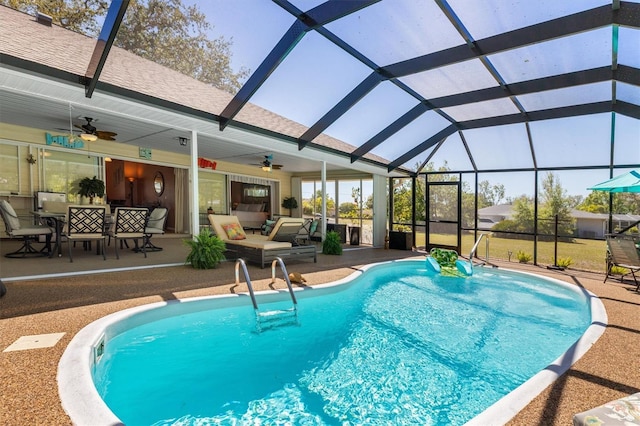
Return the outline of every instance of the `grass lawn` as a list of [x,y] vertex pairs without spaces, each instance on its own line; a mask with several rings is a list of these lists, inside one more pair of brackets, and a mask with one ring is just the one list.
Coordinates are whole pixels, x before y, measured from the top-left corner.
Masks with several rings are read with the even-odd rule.
[[[575,239],[572,243],[559,242],[557,251],[559,259],[571,258],[572,262],[569,267],[581,270],[586,270],[604,273],[605,269],[606,242],[599,240]],[[509,252],[511,252],[511,262],[518,262],[516,252],[522,251],[533,256],[534,246],[532,241],[502,238],[489,236],[489,259],[509,260]],[[538,265],[554,265],[554,242],[538,242],[537,247],[538,252],[537,261]],[[468,256],[475,242],[472,234],[462,234],[462,255]],[[446,243],[451,241],[451,237],[443,235],[431,235],[432,242]],[[478,247],[477,254],[483,260],[486,256],[485,241],[483,240]],[[416,244],[420,246],[425,246],[425,234],[418,234]]]

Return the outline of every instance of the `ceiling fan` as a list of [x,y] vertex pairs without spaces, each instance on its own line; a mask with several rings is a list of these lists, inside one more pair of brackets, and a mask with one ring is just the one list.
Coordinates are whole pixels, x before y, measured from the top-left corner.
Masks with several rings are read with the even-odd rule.
[[83,117],[88,123],[80,125],[74,125],[78,128],[85,132],[85,133],[97,136],[100,139],[108,141],[115,141],[116,132],[97,130],[91,123],[94,119],[90,117]]
[[261,163],[255,164],[253,165],[258,165],[264,171],[271,172],[269,171],[276,170],[280,170],[283,166],[284,165],[277,164],[273,164],[273,156],[271,155],[266,155],[265,154],[264,159]]

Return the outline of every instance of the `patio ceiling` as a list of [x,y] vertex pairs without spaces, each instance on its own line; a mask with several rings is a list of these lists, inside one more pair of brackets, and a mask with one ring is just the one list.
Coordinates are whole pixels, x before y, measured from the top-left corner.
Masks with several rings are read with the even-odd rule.
[[[622,165],[640,164],[640,148],[633,149],[633,140],[640,141],[640,4],[636,1],[583,0],[568,2],[549,1],[459,0],[359,0],[345,1],[275,0],[271,2],[224,2],[227,15],[219,11],[207,15],[212,25],[220,25],[225,15],[249,21],[254,13],[263,20],[249,25],[234,25],[235,34],[221,34],[233,38],[240,49],[252,45],[251,63],[243,64],[255,69],[240,91],[201,113],[198,108],[177,108],[182,115],[165,130],[158,123],[127,119],[106,114],[97,127],[107,126],[119,133],[125,142],[141,142],[145,136],[164,132],[173,140],[190,129],[202,131],[202,149],[213,158],[242,156],[258,146],[282,152],[298,168],[318,169],[317,159],[327,155],[333,167],[349,167],[383,173],[414,172],[449,144],[458,144],[456,156],[465,158],[469,170],[483,170],[482,155],[500,155],[491,143],[500,142],[504,163],[491,169],[513,169],[511,148],[524,147],[518,154],[529,157],[521,168],[539,169],[542,135],[534,123],[574,117],[595,117],[612,134],[596,147],[574,144],[587,151],[608,153],[621,133],[632,146]],[[84,95],[93,98],[123,96],[140,97],[134,85],[124,92],[112,83],[111,46],[128,1],[111,3],[110,16],[94,49],[80,57],[84,67]],[[2,121],[18,123],[28,111],[13,105],[2,112]],[[614,163],[613,154],[577,162],[570,165],[604,167]],[[35,67],[2,51],[3,62],[21,69]],[[170,110],[177,104],[142,96],[145,102]],[[256,119],[256,107],[277,114],[272,120]],[[156,147],[175,151],[174,141]],[[78,98],[74,102],[96,108],[95,102],[84,102]],[[567,120],[569,126],[583,127],[579,120]],[[497,129],[492,136],[478,130]],[[616,123],[615,116],[629,117]]]

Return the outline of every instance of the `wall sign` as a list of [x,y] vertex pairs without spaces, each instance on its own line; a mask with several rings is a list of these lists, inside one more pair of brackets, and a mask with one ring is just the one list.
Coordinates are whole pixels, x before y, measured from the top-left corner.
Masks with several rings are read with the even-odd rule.
[[139,150],[139,157],[142,158],[150,160],[152,157],[152,152],[151,148],[146,148],[140,147]]
[[84,148],[84,142],[78,138],[73,137],[71,141],[68,136],[59,135],[55,136],[45,132],[46,145],[58,145],[67,148],[76,149],[80,149]]
[[215,161],[213,161],[200,157],[198,159],[198,166],[201,168],[211,168],[212,170],[216,170],[217,164]]

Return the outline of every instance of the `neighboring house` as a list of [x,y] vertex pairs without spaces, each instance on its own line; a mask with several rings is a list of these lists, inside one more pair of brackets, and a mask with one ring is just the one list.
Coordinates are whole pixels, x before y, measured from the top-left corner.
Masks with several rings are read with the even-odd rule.
[[499,205],[496,205],[483,208],[478,210],[478,230],[490,230],[497,223],[503,220],[507,219],[511,219],[513,214],[512,207],[514,206],[507,204],[503,204]]
[[[572,209],[571,216],[576,220],[575,229],[575,236],[579,238],[604,239],[605,234],[609,232],[608,227],[609,215],[605,213],[592,213],[580,210]],[[478,210],[478,230],[490,230],[497,223],[506,219],[512,219],[513,214],[512,205],[503,204],[483,208]],[[640,215],[620,214],[613,214],[613,230],[622,229],[636,222],[640,221]]]

